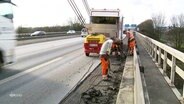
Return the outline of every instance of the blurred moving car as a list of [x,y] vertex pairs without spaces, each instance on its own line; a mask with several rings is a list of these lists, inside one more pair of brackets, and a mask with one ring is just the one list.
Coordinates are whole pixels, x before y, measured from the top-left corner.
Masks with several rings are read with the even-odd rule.
[[86,37],[88,35],[88,31],[87,28],[83,28],[81,31],[81,37]]
[[77,32],[74,30],[70,30],[66,33],[69,34],[75,34]]
[[29,35],[32,36],[37,36],[46,35],[46,32],[44,31],[36,31],[33,33]]

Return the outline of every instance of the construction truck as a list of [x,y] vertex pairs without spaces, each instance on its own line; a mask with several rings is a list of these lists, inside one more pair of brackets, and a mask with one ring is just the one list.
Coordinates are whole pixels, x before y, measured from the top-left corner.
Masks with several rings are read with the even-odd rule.
[[90,23],[85,25],[85,26],[88,30],[89,34],[85,39],[84,44],[84,51],[87,57],[91,53],[99,53],[103,42],[105,42],[106,38],[115,37],[113,38],[118,38],[121,32],[119,32],[121,28],[120,15],[120,10],[118,9],[114,10],[102,9],[101,10],[97,9],[92,9],[90,15]]
[[90,20],[89,24],[86,23],[84,18],[83,17],[74,0],[68,0],[68,1],[78,18],[82,25],[87,29],[89,34],[85,37],[84,44],[84,51],[87,57],[91,53],[99,53],[102,45],[104,41],[108,38],[112,37],[116,38],[120,38],[122,41],[122,27],[123,22],[122,19],[124,19],[120,17],[120,10],[118,9],[110,10],[112,9],[90,9],[86,0],[83,0],[83,3],[90,18]]
[[0,0],[0,25],[1,23],[0,28],[0,67],[6,64],[9,64],[14,62],[15,60],[15,51],[16,39],[16,35],[13,25],[13,15],[12,8],[12,4],[15,5],[10,1],[12,0]]

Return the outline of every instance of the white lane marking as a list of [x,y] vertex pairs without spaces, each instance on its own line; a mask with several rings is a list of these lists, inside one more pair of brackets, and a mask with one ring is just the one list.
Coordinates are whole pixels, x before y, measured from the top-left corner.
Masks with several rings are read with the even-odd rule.
[[35,67],[29,69],[25,71],[19,73],[15,75],[9,77],[2,80],[0,80],[0,85],[1,85],[7,82],[15,79],[29,73],[41,68],[46,66],[50,64],[58,61],[62,59],[64,57],[61,57],[57,58],[42,64]]

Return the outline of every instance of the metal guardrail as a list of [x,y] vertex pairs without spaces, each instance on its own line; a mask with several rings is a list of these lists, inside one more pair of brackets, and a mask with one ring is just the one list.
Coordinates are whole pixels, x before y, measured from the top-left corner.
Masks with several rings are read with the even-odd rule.
[[29,35],[32,33],[26,33],[18,34],[17,36],[17,40],[24,40],[35,39],[42,38],[55,37],[63,36],[74,35],[80,34],[80,31],[76,31],[76,33],[74,34],[68,34],[65,32],[47,32],[46,35],[32,36]]
[[140,66],[138,57],[136,47],[134,47],[134,54],[133,61],[134,75],[134,104],[145,104],[145,100],[144,95],[143,85],[141,77]]
[[[180,93],[178,89],[176,88],[174,84],[175,80],[175,74],[178,74],[184,81],[184,69],[182,69],[176,64],[176,60],[178,60],[184,63],[184,53],[181,52],[166,45],[148,37],[143,35],[144,34],[136,33],[137,37],[139,38],[141,43],[145,48],[150,55],[157,64],[158,67],[164,77],[177,97],[180,101],[182,103],[184,103],[184,84],[183,80],[181,83],[183,83],[183,93]],[[169,78],[166,73],[167,69],[167,65],[171,67],[170,76]],[[172,57],[171,61],[168,56],[169,53]]]

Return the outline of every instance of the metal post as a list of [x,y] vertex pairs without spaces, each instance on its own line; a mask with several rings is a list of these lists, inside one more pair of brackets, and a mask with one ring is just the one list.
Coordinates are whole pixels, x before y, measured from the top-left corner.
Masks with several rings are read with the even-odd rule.
[[149,51],[149,44],[147,40],[145,40],[146,42],[146,47],[148,53]]
[[149,54],[151,54],[151,42],[149,40]]
[[157,62],[156,57],[157,59],[157,46],[155,44],[154,53],[155,51],[154,58],[155,62]]
[[158,61],[158,65],[161,66],[161,48],[159,46],[159,50]]
[[150,56],[152,53],[152,44],[149,40],[150,44]]
[[150,46],[150,42],[148,40],[148,53],[150,54],[151,53]]
[[154,44],[152,42],[152,55],[151,53],[153,59],[154,55]]
[[183,94],[182,97],[184,101],[184,83],[183,85]]
[[172,87],[174,84],[174,80],[176,68],[176,59],[173,55],[172,57],[172,63],[171,70],[171,74],[170,79],[171,77],[171,83],[170,83]]
[[167,53],[168,52],[164,51],[164,56],[163,69],[163,75],[166,75],[167,61]]

